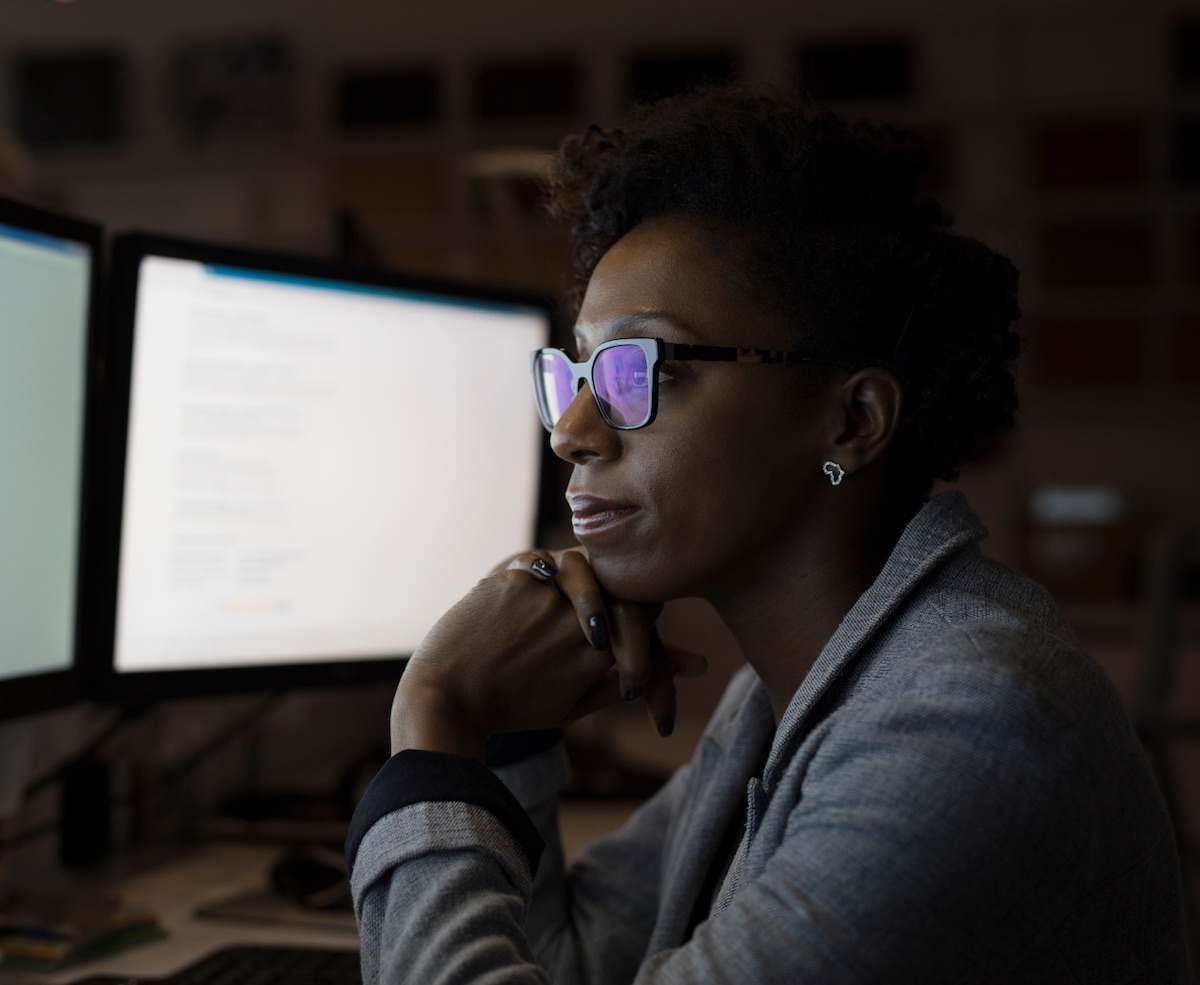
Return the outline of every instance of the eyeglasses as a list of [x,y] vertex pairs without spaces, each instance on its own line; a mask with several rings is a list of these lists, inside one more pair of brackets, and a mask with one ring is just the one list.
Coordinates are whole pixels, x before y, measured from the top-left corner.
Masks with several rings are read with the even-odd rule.
[[624,338],[606,342],[596,347],[587,361],[575,363],[561,349],[545,348],[533,351],[531,361],[535,394],[540,417],[547,430],[552,430],[571,403],[583,383],[587,383],[604,421],[614,429],[631,430],[646,426],[654,420],[657,410],[658,386],[658,367],[664,361],[711,361],[795,365],[802,364],[850,367],[846,364],[824,356],[809,353],[750,348],[669,343],[657,338]]

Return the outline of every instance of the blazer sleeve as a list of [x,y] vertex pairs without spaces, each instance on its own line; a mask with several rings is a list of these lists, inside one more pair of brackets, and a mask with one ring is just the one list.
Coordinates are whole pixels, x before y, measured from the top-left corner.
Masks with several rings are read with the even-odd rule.
[[628,985],[644,958],[656,911],[663,838],[688,780],[685,766],[613,836],[568,871],[564,865],[557,821],[557,792],[568,778],[563,751],[557,747],[493,771],[469,759],[437,753],[399,753],[383,768],[357,810],[347,845],[365,985],[419,981],[433,985],[464,985],[475,982]]

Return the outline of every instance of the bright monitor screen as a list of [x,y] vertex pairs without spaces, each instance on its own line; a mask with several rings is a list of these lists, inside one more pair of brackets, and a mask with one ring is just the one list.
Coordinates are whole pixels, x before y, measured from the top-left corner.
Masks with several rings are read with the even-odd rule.
[[88,399],[89,343],[93,309],[94,267],[100,236],[98,228],[0,200],[0,719],[12,718],[69,701],[75,695],[66,678],[76,659],[77,608],[82,560],[81,494],[84,480],[85,424]]
[[160,694],[187,680],[186,691],[238,689],[265,684],[354,678],[364,668],[411,654],[433,623],[499,560],[534,541],[544,439],[528,384],[529,351],[547,343],[550,309],[538,300],[455,286],[358,273],[330,265],[136,237],[118,242],[114,262],[119,294],[113,332],[127,342],[128,384],[114,382],[127,395],[111,665],[112,679],[149,681]]

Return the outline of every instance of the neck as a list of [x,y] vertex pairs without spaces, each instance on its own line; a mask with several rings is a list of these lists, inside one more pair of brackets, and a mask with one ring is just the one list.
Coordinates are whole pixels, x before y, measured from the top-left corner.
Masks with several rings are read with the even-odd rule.
[[872,512],[848,511],[851,521],[831,522],[825,517],[781,544],[767,564],[755,563],[753,576],[709,599],[734,636],[747,659],[764,683],[777,723],[816,660],[852,606],[877,577],[903,529],[894,522],[871,524]]

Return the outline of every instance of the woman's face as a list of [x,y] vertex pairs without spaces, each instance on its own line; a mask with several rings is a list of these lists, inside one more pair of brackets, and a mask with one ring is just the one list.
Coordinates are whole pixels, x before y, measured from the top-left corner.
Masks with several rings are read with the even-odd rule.
[[[575,466],[567,492],[575,530],[604,586],[617,596],[647,603],[694,595],[716,600],[795,561],[794,547],[813,523],[811,502],[822,481],[833,418],[826,410],[836,379],[827,372],[790,366],[682,361],[661,366],[658,413],[651,425],[630,432],[607,427],[585,385],[554,428],[551,440],[555,453]],[[784,318],[763,313],[736,272],[745,264],[746,248],[735,235],[721,236],[690,220],[671,218],[640,224],[607,251],[590,279],[575,330],[578,359],[586,358],[601,342],[620,337],[660,337],[668,342],[789,349],[797,343]]]

